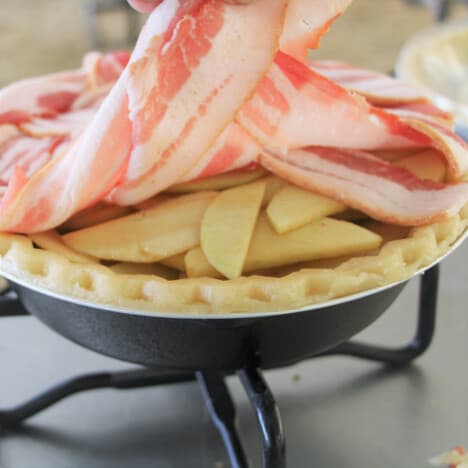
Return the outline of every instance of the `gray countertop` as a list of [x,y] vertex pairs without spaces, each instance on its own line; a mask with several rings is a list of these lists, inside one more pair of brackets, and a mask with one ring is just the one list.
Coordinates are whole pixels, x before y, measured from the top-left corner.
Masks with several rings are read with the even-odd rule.
[[[265,373],[280,407],[287,439],[288,467],[297,468],[363,468],[413,468],[426,467],[429,458],[458,444],[468,444],[468,309],[467,272],[468,242],[443,263],[437,330],[432,347],[414,365],[398,370],[389,370],[377,364],[344,357],[319,358],[291,367]],[[196,384],[181,384],[162,387],[123,391],[99,390],[73,396],[35,417],[19,431],[0,431],[0,468],[156,467],[193,468],[197,467],[227,468],[229,464],[218,435],[211,422]],[[128,368],[125,364],[97,355],[68,342],[47,329],[33,317],[2,319],[0,323],[0,407],[7,407],[66,377],[89,371]],[[417,281],[413,281],[384,316],[362,334],[360,338],[387,344],[401,344],[411,337],[415,323]],[[229,384],[238,407],[240,429],[254,466],[260,466],[258,434],[255,421],[244,393],[236,378],[229,378]]]

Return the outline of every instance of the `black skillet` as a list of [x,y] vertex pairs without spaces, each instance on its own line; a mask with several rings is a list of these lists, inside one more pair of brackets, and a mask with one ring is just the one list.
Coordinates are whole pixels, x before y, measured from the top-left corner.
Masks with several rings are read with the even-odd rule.
[[189,370],[215,369],[234,370],[244,367],[249,362],[256,362],[258,367],[268,368],[289,364],[313,355],[339,344],[360,331],[379,317],[397,297],[405,283],[359,295],[350,300],[334,302],[325,307],[316,307],[298,312],[214,317],[204,317],[165,315],[127,311],[89,304],[76,300],[55,295],[45,290],[38,290],[16,282],[10,282],[26,310],[37,317],[52,329],[69,339],[92,350],[125,361],[141,364],[148,367],[158,367]]
[[10,286],[17,294],[25,309],[55,331],[74,342],[92,350],[121,360],[146,366],[190,370],[221,369],[226,371],[239,369],[252,362],[264,369],[290,364],[322,352],[347,340],[377,319],[395,300],[407,282],[403,282],[298,311],[268,313],[249,315],[202,316],[163,314],[125,310],[88,303],[72,298],[55,294],[45,289],[39,289],[17,279],[10,280]]
[[[408,281],[404,281],[296,311],[247,314],[214,315],[204,316],[143,312],[89,303],[32,286],[26,282],[6,274],[7,278],[26,310],[57,332],[72,341],[92,350],[125,361],[152,367],[191,370],[217,369],[227,371],[239,369],[253,362],[259,367],[265,369],[290,364],[326,351],[347,340],[375,321],[394,301]],[[462,242],[467,233],[452,247],[451,252]]]

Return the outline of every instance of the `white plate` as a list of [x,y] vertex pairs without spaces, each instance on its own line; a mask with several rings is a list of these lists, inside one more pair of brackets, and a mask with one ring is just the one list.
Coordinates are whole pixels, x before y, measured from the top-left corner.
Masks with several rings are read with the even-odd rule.
[[463,20],[433,27],[414,36],[405,44],[399,56],[396,66],[396,76],[418,86],[442,109],[452,113],[456,116],[456,122],[460,132],[468,136],[468,17]]

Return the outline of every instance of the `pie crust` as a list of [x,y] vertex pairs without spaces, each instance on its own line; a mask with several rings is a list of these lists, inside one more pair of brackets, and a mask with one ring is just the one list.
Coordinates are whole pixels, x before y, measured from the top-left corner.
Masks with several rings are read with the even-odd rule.
[[137,311],[147,311],[159,313],[211,314],[255,313],[293,310],[408,279],[416,273],[440,259],[468,230],[468,203],[458,214],[441,222],[411,229],[407,238],[386,242],[375,255],[352,258],[334,268],[303,268],[282,277],[251,276],[230,280],[221,280],[205,278],[181,279],[171,281],[148,275],[121,275],[102,265],[72,263],[63,256],[33,247],[32,241],[23,235],[0,233],[0,270],[10,278],[35,287],[89,302]]

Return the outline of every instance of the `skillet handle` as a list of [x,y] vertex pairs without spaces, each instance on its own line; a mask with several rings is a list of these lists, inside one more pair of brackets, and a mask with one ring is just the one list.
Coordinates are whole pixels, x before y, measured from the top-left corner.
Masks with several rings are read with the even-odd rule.
[[17,316],[29,315],[27,311],[24,308],[16,292],[9,288],[7,288],[0,293],[0,317]]

